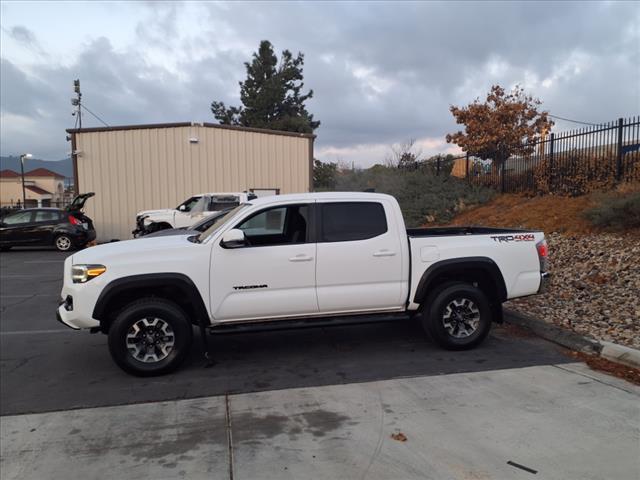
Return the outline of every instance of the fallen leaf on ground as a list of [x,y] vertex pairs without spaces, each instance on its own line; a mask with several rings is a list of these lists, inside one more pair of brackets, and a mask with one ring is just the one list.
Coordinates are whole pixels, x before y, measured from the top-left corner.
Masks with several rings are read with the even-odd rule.
[[398,432],[396,433],[391,434],[391,438],[397,441],[404,442],[408,441],[406,435],[401,432]]

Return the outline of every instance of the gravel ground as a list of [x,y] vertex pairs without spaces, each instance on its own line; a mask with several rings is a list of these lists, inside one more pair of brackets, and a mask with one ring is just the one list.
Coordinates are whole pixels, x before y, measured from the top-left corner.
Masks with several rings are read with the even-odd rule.
[[634,235],[622,236],[610,234],[595,234],[576,237],[553,233],[547,237],[550,248],[550,271],[552,275],[548,291],[544,294],[507,302],[505,306],[570,329],[587,336],[640,349],[640,238]]

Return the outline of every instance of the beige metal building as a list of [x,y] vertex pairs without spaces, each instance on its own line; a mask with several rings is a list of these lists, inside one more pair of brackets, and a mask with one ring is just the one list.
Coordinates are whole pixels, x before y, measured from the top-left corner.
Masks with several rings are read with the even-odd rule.
[[94,221],[99,241],[131,238],[137,211],[175,207],[192,195],[205,192],[276,191],[283,194],[311,191],[314,135],[203,123],[161,124],[74,129],[66,130],[71,136],[75,186],[78,193],[95,192],[95,196],[87,202],[85,211]]

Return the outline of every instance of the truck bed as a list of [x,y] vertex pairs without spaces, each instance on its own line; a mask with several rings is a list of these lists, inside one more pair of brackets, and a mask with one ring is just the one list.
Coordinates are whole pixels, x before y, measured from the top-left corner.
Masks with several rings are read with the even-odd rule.
[[511,233],[533,233],[535,230],[530,230],[515,228],[505,228],[474,226],[452,226],[450,227],[437,227],[415,228],[406,229],[407,235],[410,237],[421,237],[444,236],[478,235],[504,234]]

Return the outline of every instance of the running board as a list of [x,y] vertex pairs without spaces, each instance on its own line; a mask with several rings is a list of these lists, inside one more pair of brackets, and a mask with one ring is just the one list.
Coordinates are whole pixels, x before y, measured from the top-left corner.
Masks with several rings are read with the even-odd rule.
[[208,327],[210,334],[228,334],[271,331],[296,329],[307,328],[316,328],[338,326],[344,326],[387,322],[408,320],[411,316],[407,313],[385,314],[369,314],[344,316],[296,319],[285,319],[255,322],[222,324],[214,326]]

